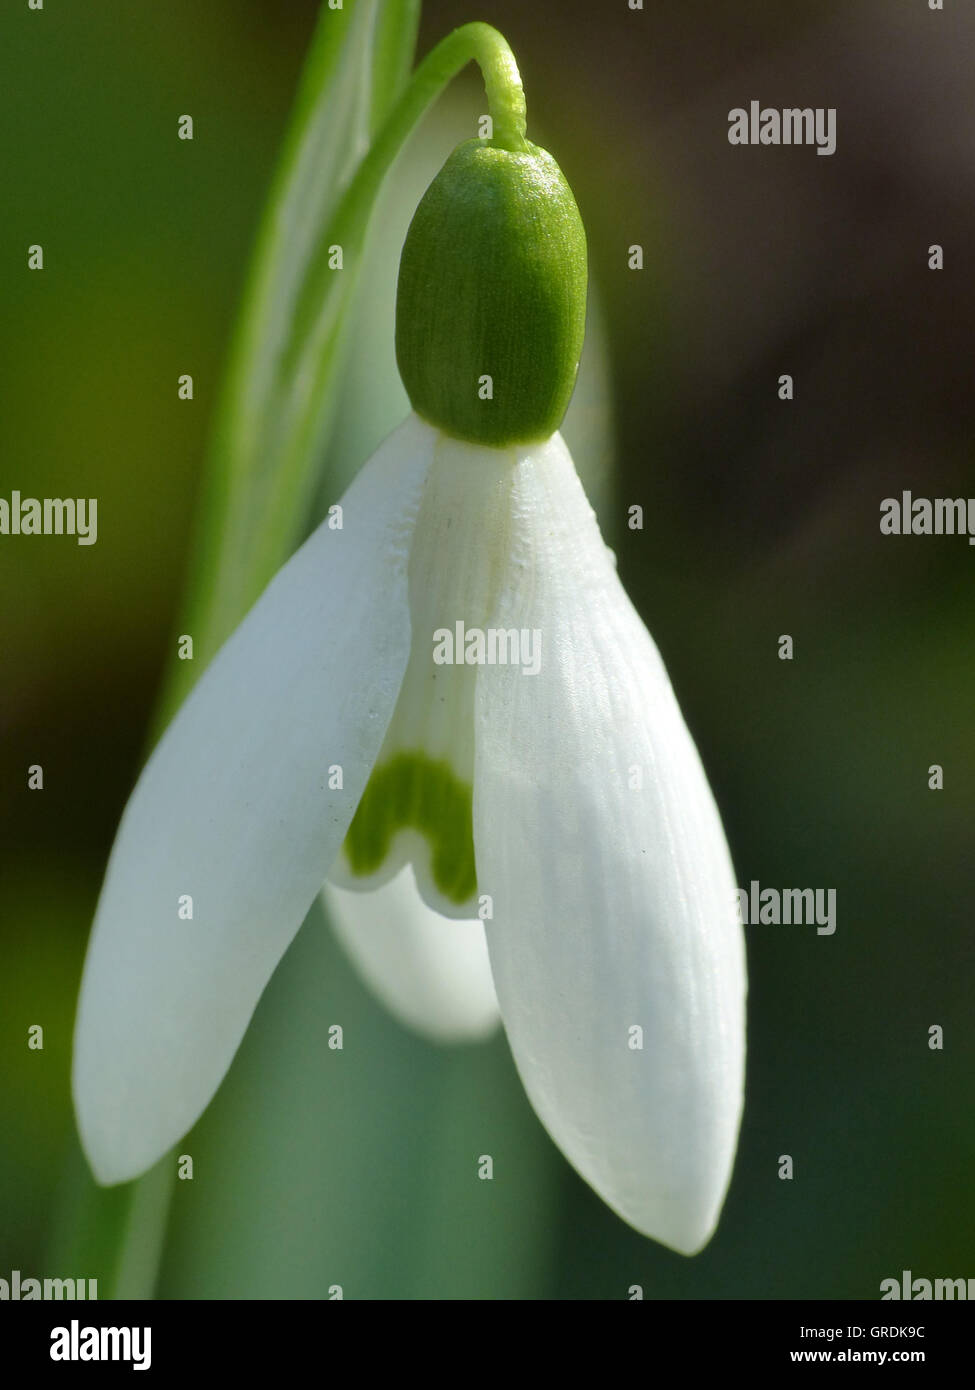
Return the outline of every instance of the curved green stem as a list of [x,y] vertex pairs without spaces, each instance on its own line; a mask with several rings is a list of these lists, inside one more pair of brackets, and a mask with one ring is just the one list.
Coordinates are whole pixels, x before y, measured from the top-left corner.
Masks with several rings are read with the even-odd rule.
[[255,598],[286,557],[280,540],[295,533],[295,499],[303,494],[302,475],[315,457],[320,418],[335,382],[343,301],[328,292],[334,275],[329,263],[332,246],[361,245],[378,191],[407,138],[435,99],[468,62],[476,61],[483,74],[493,126],[492,144],[514,152],[527,151],[525,97],[516,61],[506,39],[488,23],[475,22],[460,27],[442,40],[418,66],[371,148],[363,159],[317,244],[295,312],[292,334],[281,365],[286,384],[284,404],[266,447],[281,452],[280,483],[266,504],[262,537],[256,541],[254,576],[261,584],[250,597]]
[[492,142],[502,148],[514,151],[526,151],[526,103],[520,75],[514,55],[502,34],[487,23],[473,22],[462,26],[447,35],[420,63],[349,188],[348,196],[352,198],[359,179],[368,184],[378,167],[380,180],[404,141],[426,109],[452,78],[471,61],[476,61],[482,72],[494,131]]
[[[514,55],[503,36],[491,26],[483,23],[471,23],[456,30],[431,52],[427,61],[435,60],[449,67],[456,56],[461,58],[459,66],[464,66],[464,51],[480,66],[485,86],[493,127],[493,143],[503,149],[517,152],[526,150],[526,103],[520,75]],[[424,70],[425,63],[417,71],[418,78]],[[452,76],[459,68],[451,70]]]
[[474,22],[458,28],[440,42],[419,65],[349,185],[317,249],[311,265],[286,362],[291,369],[311,335],[321,324],[317,310],[328,298],[324,291],[330,274],[329,246],[360,241],[378,192],[399,151],[425,112],[446,86],[470,61],[477,61],[483,75],[494,132],[491,143],[512,152],[527,151],[525,97],[516,61],[505,38],[488,23]]

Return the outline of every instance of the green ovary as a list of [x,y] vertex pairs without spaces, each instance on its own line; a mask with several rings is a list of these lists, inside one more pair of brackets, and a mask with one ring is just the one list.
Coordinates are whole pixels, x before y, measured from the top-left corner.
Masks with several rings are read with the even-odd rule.
[[378,871],[387,857],[395,834],[401,829],[414,828],[424,834],[430,847],[430,865],[433,882],[446,899],[459,905],[473,897],[477,889],[472,824],[472,787],[458,779],[447,761],[434,761],[421,752],[399,753],[388,762],[374,769],[349,829],[344,848],[352,874],[365,877]]

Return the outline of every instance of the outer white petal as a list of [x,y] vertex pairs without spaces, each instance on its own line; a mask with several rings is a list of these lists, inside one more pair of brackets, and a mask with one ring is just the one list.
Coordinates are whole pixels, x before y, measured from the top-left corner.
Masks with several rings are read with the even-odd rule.
[[449,920],[430,909],[418,894],[413,867],[408,864],[384,886],[368,892],[349,891],[326,882],[324,893],[326,905],[339,940],[379,999],[402,1024],[437,1044],[482,1040],[494,1032],[499,1022],[499,1010],[481,921]]
[[[412,416],[380,448],[343,497],[343,529],[319,528],[283,568],[208,668],[147,763],[124,814],[106,874],[88,953],[76,1025],[73,1086],[81,1136],[93,1169],[103,1183],[130,1179],[159,1158],[196,1120],[224,1076],[264,987],[311,905],[340,846],[391,717],[410,649],[406,564],[436,432]],[[329,768],[343,769],[343,790],[329,790]],[[192,898],[192,921],[177,913],[184,894]]]
[[520,455],[512,484],[507,579],[492,621],[499,627],[541,630],[541,671],[532,678],[515,666],[488,668],[478,673],[474,821],[479,892],[493,894],[495,918],[486,931],[502,1013],[519,1072],[538,1114],[569,1160],[610,1206],[635,1228],[686,1254],[700,1249],[714,1229],[733,1164],[743,1091],[745,978],[743,934],[737,919],[733,872],[717,809],[657,650],[624,592],[560,436]]

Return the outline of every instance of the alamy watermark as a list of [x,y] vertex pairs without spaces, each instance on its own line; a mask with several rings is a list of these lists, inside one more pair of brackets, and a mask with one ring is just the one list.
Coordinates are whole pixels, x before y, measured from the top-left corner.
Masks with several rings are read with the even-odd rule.
[[837,108],[762,108],[759,101],[753,99],[747,108],[735,108],[728,112],[728,142],[734,145],[804,145],[817,147],[817,155],[830,156],[836,151]]
[[54,1361],[92,1362],[131,1361],[134,1371],[147,1370],[151,1368],[151,1327],[82,1326],[75,1318],[68,1326],[58,1326],[51,1330],[50,1359]]
[[913,1276],[911,1270],[902,1270],[900,1277],[886,1277],[880,1283],[881,1301],[893,1300],[936,1301],[975,1300],[975,1278],[936,1278],[932,1281],[926,1278]]
[[818,935],[832,935],[836,929],[836,889],[762,888],[757,880],[752,880],[747,889],[737,889],[736,900],[739,919],[743,925],[816,925]]
[[541,663],[541,633],[539,629],[467,628],[463,620],[457,620],[453,629],[439,628],[433,632],[433,662],[438,665],[521,665],[524,675],[538,675]]
[[975,545],[975,498],[936,498],[914,497],[910,491],[903,491],[900,498],[885,498],[880,504],[880,532],[887,535],[967,535],[971,545]]
[[9,499],[0,496],[0,535],[74,535],[79,545],[93,545],[97,539],[97,498],[45,498],[23,497],[19,490],[14,490]]
[[9,1279],[0,1277],[0,1301],[65,1300],[97,1300],[97,1279],[66,1279],[25,1277],[16,1269],[11,1272]]

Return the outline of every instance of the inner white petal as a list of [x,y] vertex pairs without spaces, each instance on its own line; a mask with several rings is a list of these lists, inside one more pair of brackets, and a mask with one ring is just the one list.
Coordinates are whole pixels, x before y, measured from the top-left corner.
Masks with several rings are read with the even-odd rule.
[[479,659],[488,660],[492,652],[476,634],[484,634],[501,586],[515,452],[476,446],[438,435],[408,562],[412,647],[403,686],[371,782],[329,880],[345,889],[371,890],[388,882],[408,864],[413,866],[419,890],[427,904],[447,917],[465,919],[477,916],[478,903],[471,817],[474,777],[474,698]]
[[407,866],[387,884],[373,893],[347,892],[326,882],[324,898],[331,921],[343,947],[386,1008],[403,1024],[434,1043],[451,1044],[478,1041],[492,1034],[500,1020],[483,927],[481,921],[447,921],[420,899],[412,869]]

